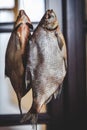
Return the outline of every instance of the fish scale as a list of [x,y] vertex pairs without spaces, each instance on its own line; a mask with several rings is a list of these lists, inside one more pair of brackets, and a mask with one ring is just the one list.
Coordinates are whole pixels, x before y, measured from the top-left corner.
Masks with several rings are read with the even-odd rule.
[[[43,17],[42,18],[39,24],[32,35],[30,40],[29,43],[30,48],[28,54],[29,54],[28,59],[28,61],[26,70],[26,74],[28,81],[29,79],[29,77],[27,76],[30,72],[31,76],[31,80],[32,78],[31,84],[33,100],[32,105],[30,109],[23,117],[21,121],[22,122],[24,122],[28,120],[29,119],[31,119],[32,124],[36,124],[37,120],[37,116],[39,112],[40,114],[41,109],[44,104],[49,102],[53,95],[56,99],[58,92],[60,95],[60,91],[62,88],[62,84],[67,72],[65,63],[67,63],[67,55],[66,44],[63,35],[60,30],[55,12],[52,10],[47,10]],[[30,71],[27,71],[28,70]]]

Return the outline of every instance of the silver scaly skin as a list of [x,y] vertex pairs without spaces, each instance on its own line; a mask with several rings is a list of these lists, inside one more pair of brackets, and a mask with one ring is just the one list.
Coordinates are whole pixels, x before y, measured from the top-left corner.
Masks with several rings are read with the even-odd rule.
[[[44,103],[48,103],[51,99],[53,95],[56,99],[57,94],[61,92],[60,91],[62,88],[62,84],[66,74],[67,66],[67,53],[65,41],[63,35],[60,30],[55,12],[52,10],[47,10],[45,14],[42,18],[39,24],[35,30],[29,42],[29,52],[27,65],[26,70],[26,74],[27,78],[31,83],[31,86],[33,94],[33,102],[30,110],[24,116],[21,121],[22,122],[24,122],[28,120],[29,119],[31,119],[32,123],[36,123],[37,121],[37,116],[40,111]],[[31,81],[30,80],[31,78]]]

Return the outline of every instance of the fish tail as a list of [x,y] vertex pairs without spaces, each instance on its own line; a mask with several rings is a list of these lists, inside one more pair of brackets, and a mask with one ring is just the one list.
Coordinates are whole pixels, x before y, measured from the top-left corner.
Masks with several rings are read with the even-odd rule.
[[22,111],[21,104],[21,99],[20,95],[17,94],[18,104],[20,112],[21,116],[22,115]]
[[32,130],[37,130],[37,124],[38,123],[32,125]]
[[33,125],[33,126],[37,124],[37,120],[38,118],[37,114],[33,113],[30,112],[32,111],[28,111],[27,114],[24,115],[20,122],[22,123],[27,121],[30,120],[30,121]]
[[31,115],[29,111],[28,113],[24,115],[20,122],[22,123],[25,122],[31,118]]

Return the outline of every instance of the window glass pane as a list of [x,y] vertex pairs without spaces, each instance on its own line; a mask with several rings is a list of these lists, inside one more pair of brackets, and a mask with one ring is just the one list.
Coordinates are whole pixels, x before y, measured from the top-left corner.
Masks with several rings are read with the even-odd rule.
[[14,20],[14,13],[10,11],[0,11],[0,22],[9,22]]
[[[20,125],[22,126],[16,126],[4,127],[0,127],[0,130],[33,130],[32,125],[22,125],[24,126]],[[46,126],[44,125],[37,125],[37,130],[46,130]]]
[[7,1],[3,0],[0,0],[0,8],[13,8],[15,3],[14,0],[5,0]]
[[1,34],[0,32],[0,114],[4,114],[8,113],[12,111],[12,108],[9,101],[10,97],[10,83],[9,83],[7,78],[6,78],[4,74],[5,64],[5,53],[7,45],[10,35],[10,33],[5,34],[7,33]]
[[5,34],[0,34],[0,105],[1,103],[0,108],[0,114],[5,113],[7,110],[9,106],[8,103],[9,100],[7,99],[9,99],[8,88],[6,85],[6,81],[4,76],[4,72],[5,62],[4,63],[5,59],[5,52],[7,44],[10,34],[7,34],[3,33]]
[[19,5],[19,9],[24,9],[31,20],[32,21],[39,21],[42,17],[45,11],[45,5],[44,0],[25,0],[27,1],[23,0],[20,0]]

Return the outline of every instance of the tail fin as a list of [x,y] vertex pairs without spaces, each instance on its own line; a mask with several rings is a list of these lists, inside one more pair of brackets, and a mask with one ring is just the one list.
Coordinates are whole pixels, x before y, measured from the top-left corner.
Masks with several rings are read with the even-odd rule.
[[22,123],[28,121],[30,119],[31,122],[33,126],[32,127],[33,130],[37,130],[37,123],[38,115],[37,114],[33,114],[29,111],[28,113],[24,115],[20,122]]
[[24,115],[20,122],[22,123],[27,121],[30,120],[32,124],[36,124],[37,122],[38,117],[37,114],[34,114],[29,111],[28,110],[27,114]]

